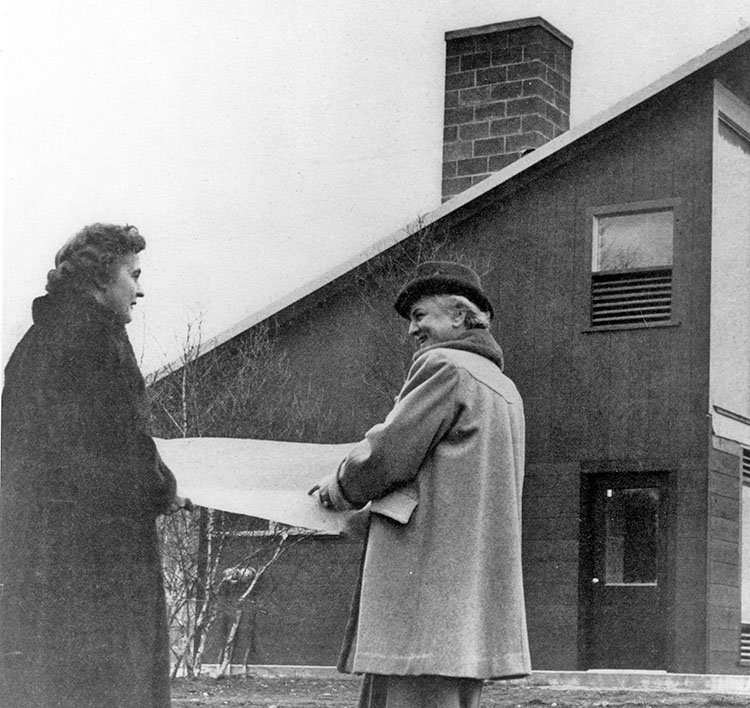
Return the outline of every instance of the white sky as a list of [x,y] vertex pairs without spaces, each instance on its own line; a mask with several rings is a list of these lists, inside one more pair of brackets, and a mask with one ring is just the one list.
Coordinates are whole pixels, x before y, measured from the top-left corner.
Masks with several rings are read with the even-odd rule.
[[445,31],[540,15],[573,39],[572,121],[575,125],[734,34],[750,23],[750,0],[724,0],[710,5],[703,0],[377,0],[65,0],[6,0],[4,8],[3,340],[3,364],[29,324],[31,299],[41,294],[57,248],[83,225],[96,221],[136,224],[149,242],[141,257],[145,295],[128,330],[146,372],[174,358],[188,323],[200,319],[206,339],[440,204]]

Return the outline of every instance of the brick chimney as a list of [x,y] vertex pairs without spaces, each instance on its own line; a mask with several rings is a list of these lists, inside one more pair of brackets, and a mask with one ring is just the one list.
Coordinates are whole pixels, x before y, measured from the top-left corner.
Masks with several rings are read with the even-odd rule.
[[570,74],[573,41],[539,16],[446,33],[446,74],[442,197],[445,201],[498,171],[524,154],[557,136],[569,128],[570,102]]

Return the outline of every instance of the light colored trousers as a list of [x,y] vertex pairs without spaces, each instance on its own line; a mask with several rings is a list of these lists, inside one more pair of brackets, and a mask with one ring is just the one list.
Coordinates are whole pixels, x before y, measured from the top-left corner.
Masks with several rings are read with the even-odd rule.
[[424,675],[418,676],[377,675],[369,674],[364,676],[358,708],[480,708],[480,704],[483,681],[478,679]]

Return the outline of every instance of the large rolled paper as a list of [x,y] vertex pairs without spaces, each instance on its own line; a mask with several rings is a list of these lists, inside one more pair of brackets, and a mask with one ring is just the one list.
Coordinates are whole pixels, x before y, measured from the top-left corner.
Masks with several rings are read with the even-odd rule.
[[167,440],[156,438],[155,442],[163,460],[176,476],[178,495],[190,498],[195,505],[266,519],[313,530],[336,534],[342,530],[351,512],[337,512],[323,509],[316,496],[308,495],[309,488],[334,471],[355,443],[335,444],[298,443],[249,439],[219,438],[184,438]]

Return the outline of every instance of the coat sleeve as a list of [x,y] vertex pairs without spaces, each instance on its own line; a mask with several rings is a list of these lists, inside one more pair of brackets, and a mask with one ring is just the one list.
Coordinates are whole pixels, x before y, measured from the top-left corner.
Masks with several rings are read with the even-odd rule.
[[370,429],[363,440],[353,449],[340,465],[338,472],[338,484],[345,498],[356,507],[379,498],[415,479],[425,459],[450,428],[459,413],[459,405],[456,395],[460,374],[451,361],[434,349],[415,362],[394,407],[384,421]]

